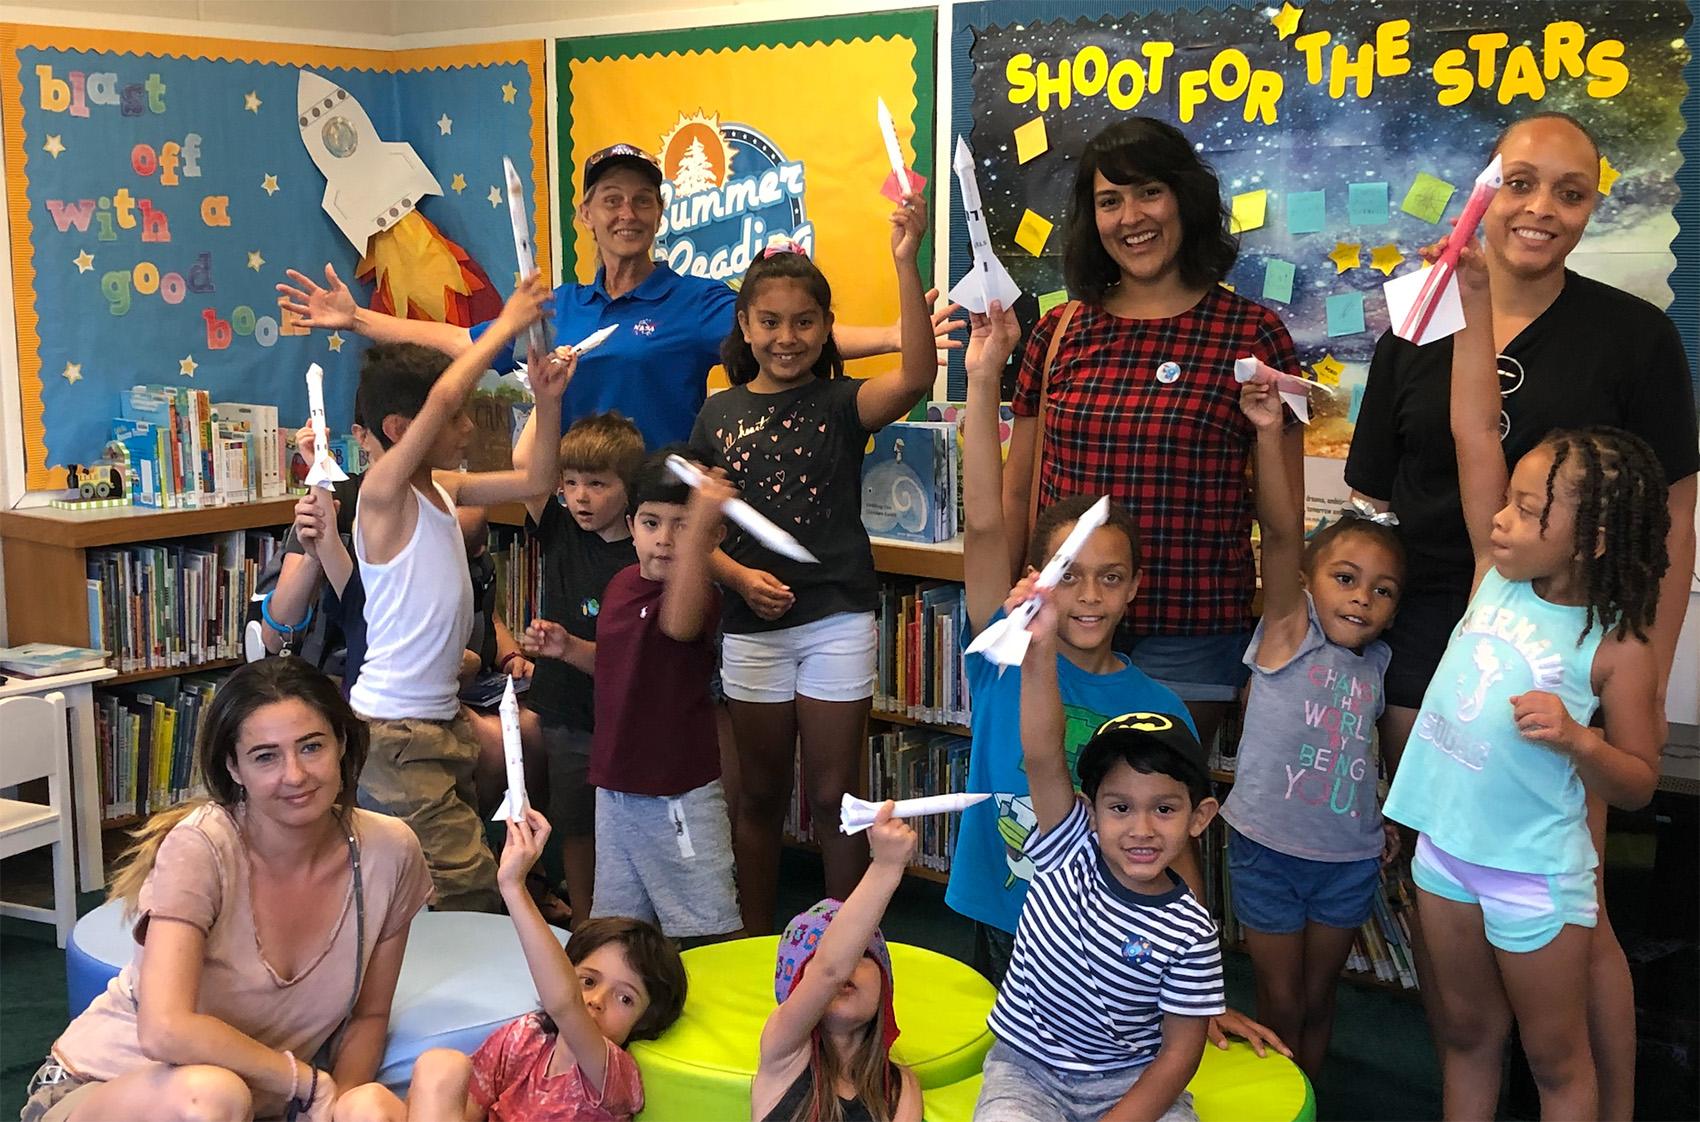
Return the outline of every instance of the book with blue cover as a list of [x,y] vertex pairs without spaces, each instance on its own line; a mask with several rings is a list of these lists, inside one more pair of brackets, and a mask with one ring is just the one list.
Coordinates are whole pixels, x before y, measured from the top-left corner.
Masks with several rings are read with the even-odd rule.
[[874,435],[874,448],[864,459],[862,477],[862,522],[871,535],[911,542],[934,543],[950,539],[956,532],[954,482],[955,426],[949,423],[895,422]]

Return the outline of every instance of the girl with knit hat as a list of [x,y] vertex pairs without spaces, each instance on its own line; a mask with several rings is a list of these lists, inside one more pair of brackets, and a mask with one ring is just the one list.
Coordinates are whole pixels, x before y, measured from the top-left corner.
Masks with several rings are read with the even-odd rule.
[[912,1072],[890,1060],[891,1046],[897,1037],[890,952],[877,926],[915,847],[916,833],[891,815],[894,803],[885,803],[868,833],[873,861],[847,901],[824,900],[792,920],[779,941],[775,978],[776,1007],[763,1028],[758,1069],[752,1085],[752,1118],[768,1122],[921,1122],[921,1090]]

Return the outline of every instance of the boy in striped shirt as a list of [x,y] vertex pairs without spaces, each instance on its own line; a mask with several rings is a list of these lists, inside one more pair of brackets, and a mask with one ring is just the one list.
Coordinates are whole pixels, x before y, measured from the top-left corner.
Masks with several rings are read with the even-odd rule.
[[[1204,753],[1180,715],[1134,712],[1104,723],[1082,750],[1077,764],[1084,799],[1077,797],[1064,753],[1064,714],[1056,675],[1056,610],[1046,602],[1030,628],[1032,639],[1022,667],[1021,737],[1038,831],[1026,848],[1037,869],[1020,920],[1011,964],[988,1023],[998,1040],[987,1057],[976,1122],[1051,1122],[1069,1120],[1197,1122],[1186,1086],[1200,1062],[1209,1018],[1226,1009],[1216,924],[1170,867],[1216,815]],[[1012,591],[1011,603],[1032,595],[1032,577]]]

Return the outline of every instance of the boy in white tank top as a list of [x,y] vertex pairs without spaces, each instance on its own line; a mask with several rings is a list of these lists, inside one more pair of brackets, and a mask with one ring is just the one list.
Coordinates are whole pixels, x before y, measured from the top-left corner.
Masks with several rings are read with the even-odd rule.
[[[464,544],[455,513],[457,504],[488,505],[546,495],[555,487],[553,464],[541,456],[528,471],[459,472],[471,426],[464,410],[467,397],[496,354],[540,316],[552,297],[548,286],[534,275],[518,288],[495,323],[450,362],[442,352],[413,344],[380,342],[365,354],[355,408],[380,444],[360,488],[354,527],[354,550],[366,595],[367,656],[350,691],[350,702],[371,728],[371,747],[358,785],[360,805],[404,819],[419,837],[436,889],[435,906],[455,910],[500,910],[495,863],[485,841],[472,783],[479,746],[458,700],[459,675],[473,615]],[[538,436],[551,444],[559,438],[561,397],[576,360],[533,355],[529,364]]]

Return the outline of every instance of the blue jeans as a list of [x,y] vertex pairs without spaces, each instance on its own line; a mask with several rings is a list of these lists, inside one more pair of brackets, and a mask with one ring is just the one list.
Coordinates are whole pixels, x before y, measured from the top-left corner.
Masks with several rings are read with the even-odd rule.
[[[973,1114],[973,1122],[1097,1122],[1126,1094],[1146,1068],[1141,1065],[1090,1072],[1063,1071],[1049,1066],[1000,1040],[989,1050],[984,1064],[982,1089]],[[1159,1122],[1199,1122],[1190,1092],[1184,1091],[1160,1117]]]

